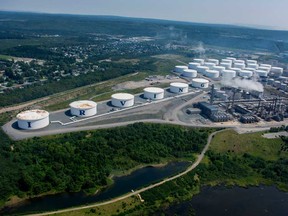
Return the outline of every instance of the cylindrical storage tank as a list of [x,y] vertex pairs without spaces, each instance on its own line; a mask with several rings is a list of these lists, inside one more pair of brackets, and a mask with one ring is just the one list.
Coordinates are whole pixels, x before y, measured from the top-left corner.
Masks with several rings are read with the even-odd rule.
[[230,59],[223,59],[222,58],[221,63],[228,63],[232,65],[234,61]]
[[260,77],[267,77],[268,76],[268,72],[263,70],[255,70],[254,74],[259,76]]
[[257,60],[246,60],[246,63],[249,64],[257,64]]
[[220,64],[219,63],[219,60],[217,59],[208,59],[207,62],[210,62],[215,64],[216,65]]
[[219,71],[215,70],[207,70],[205,74],[205,76],[209,77],[210,78],[218,78],[219,76]]
[[201,63],[199,64],[203,65],[205,61],[204,59],[194,59],[193,61],[197,63]]
[[134,105],[134,95],[126,93],[115,93],[117,94],[113,94],[111,97],[112,100],[111,101],[112,105],[117,107],[122,108],[130,107]]
[[285,91],[287,87],[287,84],[283,83],[281,83],[280,88],[281,89]]
[[188,87],[189,87],[187,83],[176,82],[174,83],[170,83],[170,91],[173,93],[181,94],[186,93],[188,93]]
[[211,69],[215,66],[217,65],[214,63],[209,62],[205,62],[204,65],[205,66],[209,68],[210,69]]
[[234,64],[238,63],[236,64],[244,64],[245,66],[245,61],[243,60],[236,60],[235,59]]
[[242,77],[248,77],[249,78],[253,76],[253,72],[248,70],[242,70],[239,72],[239,76]]
[[269,73],[270,72],[270,68],[269,67],[265,67],[261,66],[257,69],[260,70],[267,71]]
[[221,66],[225,67],[225,69],[230,69],[232,67],[232,63],[225,62],[221,62],[220,65]]
[[95,101],[86,100],[82,100],[80,101],[76,101],[69,104],[70,108],[71,115],[81,117],[89,117],[97,114],[97,103],[93,102]]
[[246,63],[234,63],[234,68],[237,68],[244,69],[246,65],[244,64]]
[[236,72],[236,75],[240,75],[238,74],[243,70],[239,68],[232,68],[230,69]]
[[199,78],[195,78],[194,80],[193,78],[191,85],[193,86],[191,87],[200,88],[208,88],[209,84],[209,81],[205,79]]
[[265,67],[271,69],[272,66],[269,64],[260,64],[260,67]]
[[48,112],[44,110],[40,110],[36,109],[37,110],[30,110],[24,111],[20,113],[16,116],[18,125],[19,128],[27,130],[31,130],[40,129],[45,127],[49,125],[49,114]]
[[220,71],[219,72],[220,75],[224,69],[225,71],[225,67],[221,66],[214,66],[213,69],[214,70]]
[[188,68],[187,66],[179,65],[177,66],[175,66],[174,71],[174,72],[178,73],[182,73],[185,69],[189,69]]
[[271,71],[274,75],[278,76],[281,76],[283,72],[283,68],[277,67],[271,67],[270,73]]
[[245,70],[251,71],[253,72],[257,69],[253,68],[250,68],[246,67]]
[[251,63],[247,64],[247,68],[251,68],[258,69],[259,65],[257,64],[249,64]]
[[286,81],[287,83],[288,77],[280,76],[279,75],[278,79],[283,82],[285,82]]
[[164,89],[156,87],[148,87],[144,89],[144,98],[154,100],[159,100],[164,98]]
[[274,85],[276,88],[280,88],[281,84],[281,82],[280,81],[276,81],[275,80]]
[[222,73],[223,80],[224,79],[231,79],[235,77],[236,77],[236,72],[232,70],[224,70]]
[[198,66],[197,69],[198,72],[202,74],[205,74],[206,70],[209,70],[209,68],[205,66]]
[[188,69],[192,69],[197,70],[197,66],[201,66],[201,64],[199,63],[194,62],[190,62],[188,66]]
[[233,64],[237,59],[233,57],[228,57],[225,59],[230,60],[232,61]]
[[273,85],[274,81],[274,79],[268,79],[268,85]]
[[192,78],[198,77],[197,76],[197,71],[195,70],[190,69],[186,69],[186,71],[185,69],[181,75],[185,77]]

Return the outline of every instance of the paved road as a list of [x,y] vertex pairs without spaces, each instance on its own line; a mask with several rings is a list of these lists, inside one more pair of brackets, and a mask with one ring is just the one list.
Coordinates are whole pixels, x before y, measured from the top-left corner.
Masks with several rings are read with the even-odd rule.
[[28,216],[42,216],[54,214],[59,213],[65,213],[67,212],[80,210],[90,208],[97,207],[114,203],[118,201],[123,200],[132,196],[134,196],[143,192],[159,186],[165,183],[176,179],[186,174],[196,168],[200,163],[203,159],[208,149],[212,139],[214,135],[218,133],[223,131],[222,129],[221,131],[217,131],[213,133],[209,136],[206,144],[201,153],[197,156],[197,160],[190,166],[184,171],[172,177],[163,180],[159,182],[143,188],[116,198],[112,199],[108,201],[97,203],[85,206],[66,209],[50,212],[41,213],[37,214],[32,214]]

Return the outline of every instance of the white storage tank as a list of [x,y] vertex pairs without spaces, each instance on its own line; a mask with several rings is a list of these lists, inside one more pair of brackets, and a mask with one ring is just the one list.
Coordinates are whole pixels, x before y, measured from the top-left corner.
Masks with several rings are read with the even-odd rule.
[[200,88],[208,88],[209,84],[209,81],[205,79],[199,78],[195,78],[194,80],[193,78],[191,85],[193,86],[191,87]]
[[249,64],[257,64],[257,60],[246,60],[246,63]]
[[254,72],[254,71],[257,69],[253,68],[246,67],[245,70],[246,70]]
[[204,65],[205,66],[209,68],[210,69],[211,69],[215,66],[217,65],[214,63],[209,62],[205,62]]
[[194,62],[190,62],[188,66],[188,69],[192,69],[197,70],[197,66],[201,66],[201,64],[199,63]]
[[190,69],[186,69],[186,71],[185,69],[181,75],[185,77],[192,78],[198,77],[197,76],[197,71],[195,70]]
[[263,70],[255,70],[254,74],[260,77],[267,77],[268,76],[268,72]]
[[270,73],[271,71],[274,75],[278,76],[281,76],[283,72],[283,68],[279,67],[271,67]]
[[281,83],[280,88],[281,89],[285,91],[287,88],[287,84],[283,83]]
[[179,94],[188,93],[188,89],[189,87],[187,83],[175,82],[174,83],[170,83],[170,92]]
[[209,70],[209,68],[205,66],[198,66],[197,69],[198,72],[202,74],[205,74],[206,70]]
[[258,69],[259,67],[259,65],[257,64],[253,64],[249,63],[248,65],[247,63],[247,68],[251,68]]
[[93,102],[95,101],[85,100],[79,100],[81,101],[76,101],[69,104],[70,108],[71,115],[81,117],[89,117],[97,114],[97,103]]
[[240,75],[238,74],[243,70],[239,68],[232,68],[229,70],[232,70],[236,72],[236,75]]
[[245,61],[243,60],[236,60],[235,59],[234,64],[244,64],[245,66]]
[[268,79],[268,85],[273,85],[274,83],[274,79]]
[[246,63],[234,63],[234,68],[237,68],[244,69],[246,65],[244,64]]
[[207,70],[205,74],[205,76],[209,77],[210,78],[218,78],[219,76],[219,71],[215,70]]
[[260,67],[265,67],[271,69],[272,66],[269,64],[260,64]]
[[232,67],[232,63],[230,62],[231,63],[227,62],[221,62],[220,65],[221,66],[225,67],[225,69],[230,69]]
[[164,98],[164,89],[156,87],[148,87],[144,89],[144,98],[154,100],[159,100]]
[[20,113],[16,116],[18,125],[19,128],[27,130],[31,130],[40,129],[45,127],[49,125],[49,113],[47,112],[48,111],[35,109],[36,110],[30,110],[24,111]]
[[219,71],[220,75],[224,69],[225,71],[225,67],[221,66],[215,66],[214,65],[213,70],[215,70]]
[[203,65],[205,61],[204,59],[194,59],[193,61],[197,63],[201,63],[199,64]]
[[222,77],[225,79],[231,79],[235,77],[236,77],[236,71],[230,70],[224,70],[222,73]]
[[228,57],[225,59],[230,60],[232,61],[233,64],[237,59],[233,57]]
[[242,70],[239,72],[239,76],[242,77],[248,77],[249,78],[253,76],[253,72],[248,70]]
[[219,63],[219,60],[217,59],[208,59],[207,62],[210,62],[215,64],[216,65],[220,64]]
[[226,58],[228,59],[223,59],[222,58],[221,63],[228,63],[232,65],[232,63],[235,61],[230,59]]
[[189,69],[188,68],[187,66],[179,65],[177,66],[175,66],[174,71],[174,72],[178,73],[182,73],[185,69]]
[[112,105],[117,107],[122,108],[130,107],[134,105],[134,95],[126,93],[116,93],[111,96],[111,101]]
[[276,88],[280,88],[281,84],[281,82],[280,81],[276,81],[275,80],[274,85]]
[[262,70],[268,72],[269,73],[271,68],[262,66],[261,65],[258,69],[258,70]]

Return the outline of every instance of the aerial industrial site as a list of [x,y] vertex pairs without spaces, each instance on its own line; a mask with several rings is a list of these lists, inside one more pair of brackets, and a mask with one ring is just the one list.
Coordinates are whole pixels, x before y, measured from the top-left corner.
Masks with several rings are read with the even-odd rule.
[[207,127],[222,127],[254,128],[281,124],[288,117],[287,98],[286,94],[288,79],[283,68],[273,65],[262,63],[249,59],[238,59],[231,57],[221,59],[195,59],[186,65],[177,65],[167,72],[166,78],[174,77],[177,82],[171,82],[168,88],[155,87],[150,85],[143,88],[143,93],[135,95],[123,92],[112,94],[111,99],[107,101],[95,102],[91,100],[81,100],[70,103],[69,108],[49,113],[44,110],[35,109],[22,111],[14,119],[3,126],[4,131],[12,138],[16,140],[37,136],[83,130],[105,127],[110,124],[119,125],[139,121],[164,122],[188,126]]

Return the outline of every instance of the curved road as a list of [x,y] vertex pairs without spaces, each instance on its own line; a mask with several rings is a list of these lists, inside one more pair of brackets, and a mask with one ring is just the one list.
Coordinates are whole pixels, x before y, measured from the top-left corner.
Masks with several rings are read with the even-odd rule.
[[176,175],[169,178],[163,180],[159,182],[143,188],[116,198],[112,199],[108,201],[97,203],[85,206],[76,207],[67,209],[60,210],[48,212],[36,214],[30,214],[30,216],[42,216],[54,214],[59,213],[63,213],[73,211],[101,206],[113,203],[130,197],[141,193],[148,190],[159,186],[165,183],[176,179],[186,174],[194,169],[199,165],[208,149],[212,139],[214,135],[218,133],[224,131],[222,130],[214,132],[213,133],[209,135],[207,142],[201,153],[197,156],[197,160],[190,166],[184,171]]

